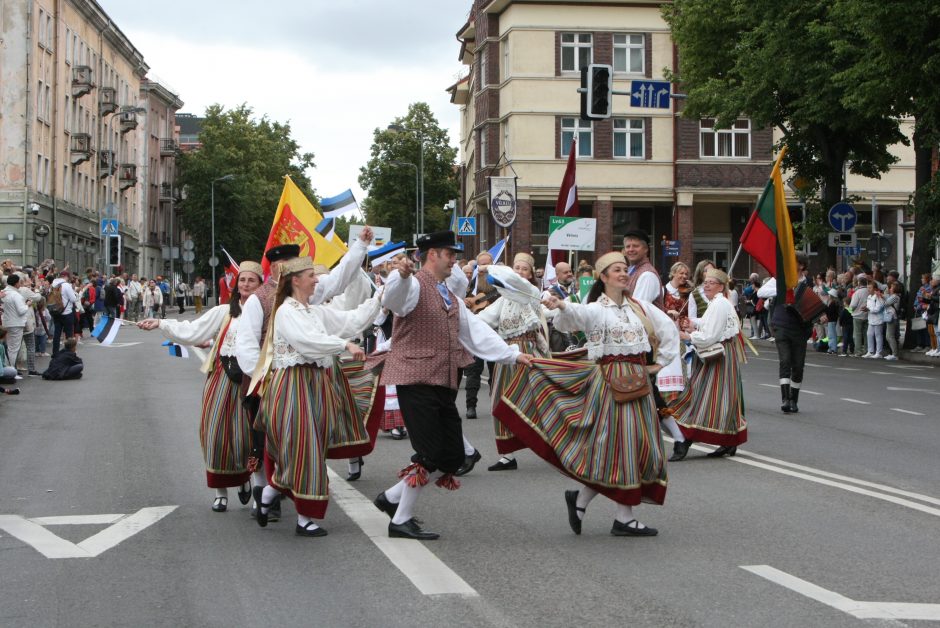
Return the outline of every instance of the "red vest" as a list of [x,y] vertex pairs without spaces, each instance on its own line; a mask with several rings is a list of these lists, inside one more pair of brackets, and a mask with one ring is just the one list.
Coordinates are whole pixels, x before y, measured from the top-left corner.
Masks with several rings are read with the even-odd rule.
[[458,340],[460,315],[458,297],[448,290],[452,304],[448,308],[437,288],[438,281],[429,271],[422,269],[415,274],[420,286],[418,305],[407,316],[394,318],[391,350],[384,363],[381,381],[382,385],[408,385],[417,384],[442,386],[456,390],[458,386],[457,370],[474,362],[473,358]]
[[[640,276],[646,272],[652,272],[659,280],[659,276],[655,268],[651,263],[647,257],[640,264],[636,265],[634,272],[628,276],[628,288],[632,297],[637,282]],[[661,281],[659,281],[659,291],[658,296],[651,302],[661,310],[664,308],[663,299],[663,294]]]
[[261,331],[260,343],[263,346],[268,329],[271,314],[273,309],[277,288],[277,284],[269,278],[266,282],[261,285],[254,293],[259,300],[263,311],[263,321]]

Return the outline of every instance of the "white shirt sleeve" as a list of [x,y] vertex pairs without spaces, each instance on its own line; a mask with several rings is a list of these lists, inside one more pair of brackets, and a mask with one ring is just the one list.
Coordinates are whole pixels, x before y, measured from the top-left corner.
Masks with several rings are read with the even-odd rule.
[[599,318],[603,313],[595,306],[587,304],[582,304],[566,301],[564,309],[557,310],[553,322],[554,327],[559,331],[573,333],[573,332],[584,331],[594,328]]
[[661,296],[662,292],[662,288],[660,280],[657,274],[650,271],[646,271],[640,275],[633,292],[633,298],[644,301],[653,302]]
[[398,316],[405,316],[414,310],[418,303],[420,292],[420,285],[416,277],[412,276],[403,281],[398,270],[392,270],[386,280],[384,293],[382,297],[382,305]]
[[732,306],[726,298],[721,297],[713,300],[710,304],[697,329],[690,334],[691,342],[698,348],[703,349],[721,341],[726,328],[729,315],[734,315]]
[[314,289],[314,292],[310,299],[309,304],[320,304],[340,293],[350,284],[360,267],[367,253],[367,245],[358,238],[329,274],[321,277]]
[[260,349],[263,321],[263,309],[259,298],[252,294],[242,306],[242,312],[237,322],[238,326],[235,345],[237,362],[244,373],[253,373],[260,356]]
[[678,355],[680,350],[680,339],[678,329],[674,321],[657,307],[651,303],[645,301],[642,305],[645,313],[650,320],[660,343],[657,352],[656,363],[664,367],[672,363]]
[[372,288],[372,284],[368,277],[364,272],[360,271],[341,294],[336,295],[330,302],[330,307],[337,310],[350,310],[354,309],[363,303],[371,296]]
[[773,298],[777,296],[776,280],[775,278],[771,278],[763,284],[757,291],[757,297],[765,299],[769,298]]
[[170,319],[160,319],[159,328],[165,337],[176,343],[190,345],[198,345],[211,340],[219,333],[224,318],[229,309],[229,305],[223,304],[213,308],[198,318],[192,321],[182,321]]
[[447,286],[459,299],[466,295],[469,287],[469,280],[461,268],[455,263],[451,270],[451,274],[445,281]]
[[458,299],[457,304],[460,309],[460,316],[459,339],[462,345],[475,356],[491,362],[514,363],[520,353],[518,346],[508,344],[491,328],[478,317],[471,315],[462,300]]
[[358,336],[366,329],[372,326],[372,322],[382,307],[377,296],[367,300],[355,309],[345,311],[322,306],[318,313],[327,333],[331,335],[346,339]]
[[495,330],[498,326],[503,307],[507,299],[503,298],[498,299],[487,307],[474,315],[491,328]]
[[[297,308],[284,305],[278,309],[275,315],[275,325],[277,335],[282,338],[296,351],[308,359],[315,360],[335,356],[341,354],[345,351],[347,341],[342,338],[316,331],[311,324],[311,315]],[[326,310],[321,310],[314,315],[318,316]]]

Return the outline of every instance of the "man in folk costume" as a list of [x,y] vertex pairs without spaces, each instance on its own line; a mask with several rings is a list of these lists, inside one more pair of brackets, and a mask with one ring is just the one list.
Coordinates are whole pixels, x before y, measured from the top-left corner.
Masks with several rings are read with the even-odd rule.
[[460,483],[452,477],[466,460],[460,418],[456,405],[459,369],[473,362],[472,354],[493,362],[530,364],[530,356],[521,353],[518,347],[508,345],[490,327],[470,314],[461,298],[449,289],[445,281],[451,274],[459,247],[451,230],[424,235],[417,242],[419,258],[423,265],[416,274],[412,260],[403,260],[398,270],[390,272],[382,302],[395,316],[392,347],[385,361],[381,384],[396,385],[401,410],[413,449],[412,463],[400,473],[401,481],[377,496],[374,505],[391,517],[388,529],[390,537],[429,540],[439,538],[438,534],[423,530],[414,519],[413,510],[420,490],[433,478],[439,486],[454,490]]

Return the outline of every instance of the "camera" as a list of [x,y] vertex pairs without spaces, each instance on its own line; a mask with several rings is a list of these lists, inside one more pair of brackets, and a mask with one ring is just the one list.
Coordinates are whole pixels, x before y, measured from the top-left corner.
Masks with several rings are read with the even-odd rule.
[[29,207],[30,212],[35,216],[39,214],[40,206],[36,203],[32,203]]

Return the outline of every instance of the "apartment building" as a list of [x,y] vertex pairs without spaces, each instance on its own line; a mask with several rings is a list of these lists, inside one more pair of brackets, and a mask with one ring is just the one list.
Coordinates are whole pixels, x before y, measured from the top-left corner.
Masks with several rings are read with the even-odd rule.
[[[634,81],[665,81],[664,69],[674,70],[678,62],[669,29],[661,15],[662,1],[548,1],[474,0],[466,23],[458,30],[459,58],[468,68],[467,75],[448,88],[452,102],[461,108],[460,166],[462,215],[478,216],[478,237],[463,239],[473,248],[489,247],[505,233],[491,219],[488,207],[488,176],[517,176],[517,219],[512,228],[512,250],[532,251],[541,263],[547,250],[548,226],[573,140],[577,140],[577,179],[580,215],[597,218],[596,253],[577,256],[589,259],[621,245],[623,232],[639,227],[650,233],[654,242],[653,257],[658,266],[670,265],[677,257],[663,258],[662,239],[680,241],[679,259],[691,264],[707,258],[724,267],[730,262],[747,219],[768,178],[773,161],[773,130],[757,128],[744,117],[729,129],[715,130],[713,119],[693,120],[679,116],[680,99],[659,102],[664,108],[631,106],[629,96],[614,96],[612,119],[590,122],[580,120],[580,68],[591,63],[613,65],[615,90],[629,92]],[[849,176],[847,193],[858,197],[860,243],[870,236],[873,199],[879,210],[877,227],[899,241],[893,266],[904,268],[906,235],[912,227],[900,210],[913,188],[913,155],[909,148],[898,146],[899,164],[879,181]],[[734,273],[739,276],[751,268],[747,257]]]

